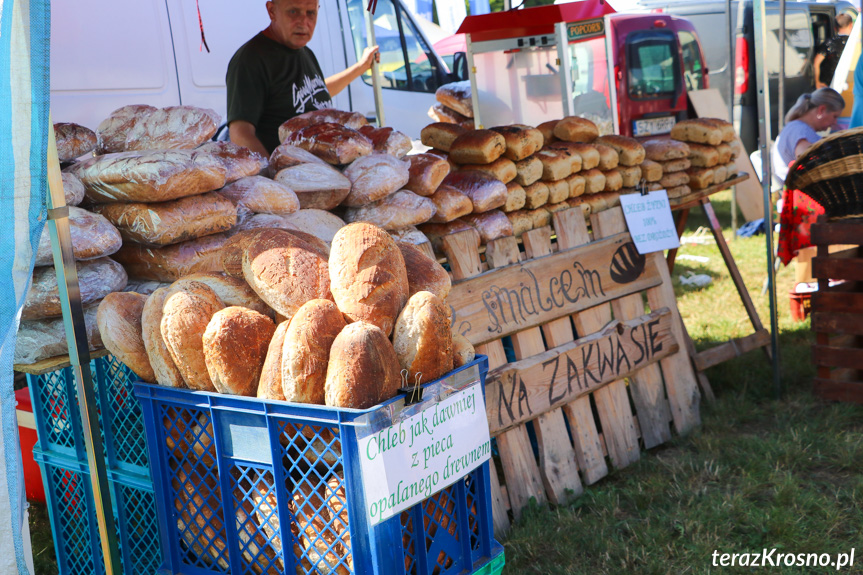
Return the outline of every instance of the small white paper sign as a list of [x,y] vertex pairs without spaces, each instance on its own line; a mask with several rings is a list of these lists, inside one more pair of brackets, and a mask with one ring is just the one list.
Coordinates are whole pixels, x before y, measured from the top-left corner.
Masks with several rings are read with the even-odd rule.
[[640,255],[679,247],[679,240],[674,223],[666,190],[659,190],[643,195],[638,193],[621,195],[620,200],[626,222],[637,250]]
[[491,453],[490,438],[484,400],[479,381],[441,401],[431,404],[422,411],[400,422],[359,440],[359,452],[364,490],[366,498],[366,513],[372,526],[420,502],[457,481],[489,459]]

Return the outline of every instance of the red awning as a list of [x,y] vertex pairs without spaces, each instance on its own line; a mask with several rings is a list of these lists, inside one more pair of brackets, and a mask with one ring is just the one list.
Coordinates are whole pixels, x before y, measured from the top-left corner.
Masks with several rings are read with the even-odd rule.
[[576,2],[492,13],[466,17],[457,33],[470,33],[473,41],[484,41],[551,34],[554,32],[554,25],[559,22],[574,22],[599,18],[616,12],[605,0],[584,0]]

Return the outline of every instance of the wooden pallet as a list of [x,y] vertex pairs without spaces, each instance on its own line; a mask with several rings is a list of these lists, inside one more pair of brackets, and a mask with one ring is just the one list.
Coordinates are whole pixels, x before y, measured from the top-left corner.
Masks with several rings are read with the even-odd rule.
[[[555,244],[549,226],[524,233],[522,253],[513,237],[490,241],[485,252],[487,272],[469,234],[455,234],[442,239],[455,281],[448,300],[453,310],[453,327],[489,357],[490,370],[486,386],[486,405],[491,433],[497,441],[503,485],[492,472],[494,524],[497,534],[507,530],[511,516],[517,520],[528,501],[564,503],[582,493],[583,485],[597,482],[613,468],[623,468],[639,459],[642,449],[654,447],[698,425],[700,396],[691,362],[682,342],[686,341],[667,267],[661,253],[636,256],[619,207],[592,215],[592,239],[580,209],[570,209],[553,214]],[[512,346],[515,361],[508,362],[503,339]],[[645,295],[652,313],[645,310]]]
[[[812,359],[817,369],[814,390],[816,394],[826,399],[859,403],[863,403],[863,258],[858,244],[863,236],[863,219],[843,220],[830,222],[823,215],[811,228],[812,243],[817,246],[817,254],[813,261],[813,276],[818,279],[819,288],[812,298],[812,328],[816,335],[816,341],[812,349]],[[830,245],[852,244],[856,247],[830,253]],[[830,280],[845,280],[845,283],[829,287]]]
[[[64,355],[48,358],[32,364],[13,364],[14,371],[34,375],[41,375],[62,369],[71,366],[71,361],[69,355]],[[90,358],[94,359],[105,356],[109,354],[108,350],[104,349],[90,351]]]

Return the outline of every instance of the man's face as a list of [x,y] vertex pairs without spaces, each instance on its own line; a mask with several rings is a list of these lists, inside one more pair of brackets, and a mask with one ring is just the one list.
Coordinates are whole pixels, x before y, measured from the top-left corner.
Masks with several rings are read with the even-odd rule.
[[271,29],[279,42],[291,48],[296,49],[304,47],[311,39],[315,29],[318,12],[318,0],[272,0],[267,2],[267,8],[271,21]]

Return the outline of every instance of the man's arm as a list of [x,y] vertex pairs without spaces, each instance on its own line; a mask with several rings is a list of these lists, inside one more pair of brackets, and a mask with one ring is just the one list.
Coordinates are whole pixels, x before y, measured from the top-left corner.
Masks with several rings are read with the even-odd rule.
[[825,59],[825,55],[819,52],[815,54],[813,62],[814,73],[814,77],[816,88],[826,87],[826,85],[820,82],[820,67],[822,63]]
[[339,93],[345,88],[354,80],[371,68],[373,57],[379,61],[378,46],[373,46],[365,49],[360,59],[357,63],[343,71],[326,78],[325,83],[330,96],[333,97]]
[[229,124],[229,133],[231,142],[248,148],[268,158],[269,154],[265,147],[257,137],[255,126],[249,122],[239,120],[235,120]]

